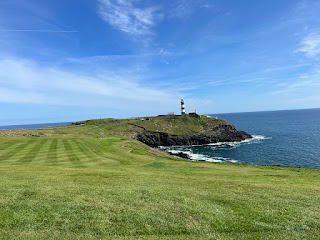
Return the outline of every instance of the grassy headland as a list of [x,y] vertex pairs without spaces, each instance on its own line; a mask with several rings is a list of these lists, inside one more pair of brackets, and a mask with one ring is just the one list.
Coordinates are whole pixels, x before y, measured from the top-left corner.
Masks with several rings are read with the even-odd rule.
[[150,131],[161,132],[178,135],[184,135],[200,133],[208,128],[212,128],[221,125],[228,125],[231,124],[221,119],[209,118],[202,116],[199,118],[175,116],[170,117],[149,117],[125,119],[99,119],[84,121],[80,121],[68,126],[60,127],[46,128],[38,130],[26,130],[4,131],[0,131],[0,136],[60,136],[89,137],[87,136],[96,137],[101,137],[118,135],[119,136],[131,136],[143,131],[145,129]]
[[[87,122],[83,125],[34,130],[2,131],[0,139],[0,239],[100,239],[104,238],[117,239],[282,239],[320,239],[320,170],[269,166],[255,166],[228,164],[217,164],[185,161],[168,155],[125,136],[138,130],[132,123],[147,128],[157,126],[163,130],[166,126],[139,119],[129,120],[102,119]],[[167,131],[178,133],[185,128],[169,127]],[[128,121],[133,130],[127,130]]]

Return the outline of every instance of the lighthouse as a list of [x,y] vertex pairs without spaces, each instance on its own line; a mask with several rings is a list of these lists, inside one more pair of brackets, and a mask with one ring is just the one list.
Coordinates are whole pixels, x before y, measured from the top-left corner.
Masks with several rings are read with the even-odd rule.
[[185,107],[184,100],[182,97],[181,102],[181,114],[182,116],[185,115]]

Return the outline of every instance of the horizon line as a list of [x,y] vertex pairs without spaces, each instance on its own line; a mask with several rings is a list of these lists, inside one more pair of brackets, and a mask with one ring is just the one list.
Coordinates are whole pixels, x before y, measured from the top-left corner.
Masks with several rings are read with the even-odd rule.
[[[77,120],[69,121],[54,122],[48,121],[50,122],[32,123],[25,123],[15,124],[7,125],[9,124],[1,125],[0,126],[0,127],[17,126],[24,125],[28,125],[47,124],[53,124],[66,123],[70,123],[80,121],[92,120],[97,119],[103,119],[110,118],[119,119],[136,118],[140,118],[143,116],[139,116],[139,117],[116,117],[104,117],[88,119]],[[288,111],[307,110],[320,110],[319,106],[315,108],[309,108],[295,109],[291,109],[273,110],[256,111],[242,112],[237,112],[219,113],[214,113],[206,114],[208,113],[200,114],[201,115],[213,115],[218,114],[216,115],[225,114],[232,114],[251,113],[270,112],[284,111]],[[151,117],[153,116],[148,116]],[[19,119],[14,119],[17,120]]]

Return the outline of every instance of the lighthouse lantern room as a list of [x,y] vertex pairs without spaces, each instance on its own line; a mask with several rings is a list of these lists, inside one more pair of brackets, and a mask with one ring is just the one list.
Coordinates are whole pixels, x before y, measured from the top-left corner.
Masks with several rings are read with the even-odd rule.
[[183,97],[181,100],[181,114],[182,116],[185,115],[185,105]]

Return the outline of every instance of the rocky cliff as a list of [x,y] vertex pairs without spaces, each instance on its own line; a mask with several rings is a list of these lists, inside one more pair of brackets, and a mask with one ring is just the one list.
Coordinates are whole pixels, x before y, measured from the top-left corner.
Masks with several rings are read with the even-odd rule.
[[78,128],[79,132],[88,135],[103,137],[107,135],[125,136],[133,138],[153,147],[165,146],[202,145],[219,142],[229,142],[240,141],[251,138],[253,137],[245,132],[237,130],[232,124],[222,119],[201,115],[188,115],[184,116],[174,115],[163,115],[161,116],[141,117],[126,119],[100,119],[77,122],[73,123],[72,125]]
[[231,142],[240,141],[252,138],[252,136],[246,132],[237,130],[234,126],[230,124],[220,125],[207,129],[198,134],[186,135],[179,135],[162,132],[145,130],[136,135],[136,139],[148,145],[153,147],[164,146],[171,146],[194,145],[203,145],[212,143],[223,142]]

